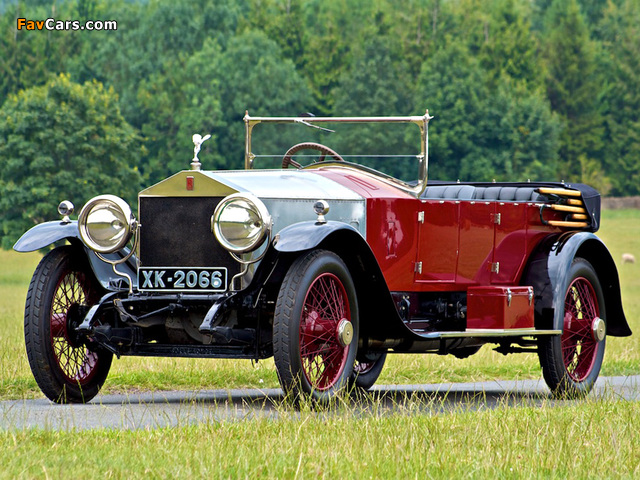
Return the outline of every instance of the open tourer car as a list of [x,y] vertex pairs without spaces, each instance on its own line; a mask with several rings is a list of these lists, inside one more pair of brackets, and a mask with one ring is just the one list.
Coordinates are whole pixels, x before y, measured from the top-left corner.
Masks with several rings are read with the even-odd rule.
[[[190,167],[140,192],[135,209],[112,192],[86,201],[75,221],[72,202],[64,200],[57,209],[63,219],[37,225],[22,236],[13,248],[21,253],[55,246],[40,262],[29,285],[25,313],[25,335],[29,363],[41,391],[54,402],[87,402],[97,394],[107,378],[113,355],[258,359],[273,358],[285,394],[322,403],[342,392],[370,388],[380,375],[388,353],[450,354],[464,359],[490,343],[501,353],[537,352],[546,384],[556,396],[580,396],[589,392],[600,373],[607,337],[632,335],[623,311],[617,269],[607,248],[595,234],[600,225],[600,195],[587,185],[558,182],[488,183],[428,180],[428,126],[431,115],[398,117],[245,117],[244,170],[204,170],[197,153],[208,136],[194,135],[194,154]],[[305,132],[321,131],[330,142],[329,126],[338,130],[348,124],[381,128],[401,124],[415,130],[414,177],[404,181],[324,144],[304,138]],[[257,130],[275,127],[273,139],[285,124],[304,137],[280,153],[277,166],[257,168],[263,157],[252,152]],[[385,155],[375,165],[394,162]]]

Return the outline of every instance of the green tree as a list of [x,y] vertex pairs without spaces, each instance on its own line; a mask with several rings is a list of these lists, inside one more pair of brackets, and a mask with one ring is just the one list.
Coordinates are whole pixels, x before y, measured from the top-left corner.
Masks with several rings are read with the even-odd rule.
[[[126,120],[142,132],[146,140],[147,150],[140,169],[146,182],[155,182],[178,170],[188,167],[193,146],[190,135],[211,128],[213,119],[219,121],[219,88],[214,85],[222,72],[204,81],[192,82],[188,65],[190,57],[204,48],[205,41],[224,47],[234,35],[246,6],[246,1],[226,0],[211,0],[185,1],[153,0],[148,2],[101,4],[102,17],[118,19],[118,30],[114,32],[95,32],[86,38],[81,54],[69,62],[69,70],[75,80],[84,81],[95,78],[119,92],[121,110]],[[199,117],[193,117],[193,111],[201,101],[206,101],[211,108],[207,111],[201,109]],[[210,140],[203,148],[203,158],[214,146],[215,142]],[[201,89],[196,96],[191,90],[196,82]],[[187,126],[188,118],[192,118],[193,124]],[[218,61],[213,57],[209,62]]]
[[416,98],[416,102],[426,99],[431,113],[435,116],[430,125],[430,157],[429,164],[430,178],[453,180],[474,181],[544,179],[555,179],[557,165],[558,137],[561,128],[558,119],[551,114],[548,103],[536,93],[529,93],[521,86],[515,87],[505,80],[501,81],[493,92],[483,81],[485,75],[477,60],[460,44],[453,44],[439,51],[425,62],[418,80],[419,89]]
[[[611,0],[578,0],[578,4],[588,26],[592,29],[596,28],[603,16],[607,5]],[[555,0],[534,0],[531,2],[532,10],[532,22],[534,29],[542,31],[544,28],[545,16]],[[616,3],[621,3],[617,0],[613,0]]]
[[149,113],[142,127],[149,153],[148,162],[143,173],[146,181],[154,183],[171,174],[188,167],[192,158],[192,137],[193,133],[211,134],[212,138],[204,144],[199,158],[207,169],[223,168],[217,142],[218,131],[224,123],[220,101],[220,90],[219,67],[221,48],[215,40],[206,41],[202,49],[186,59],[179,58],[167,65],[179,64],[180,68],[171,68],[169,72],[159,71],[140,84],[137,99],[139,105]]
[[438,40],[444,36],[443,33],[448,29],[449,10],[442,0],[408,0],[403,3],[403,8],[397,8],[393,2],[389,2],[389,15],[391,20],[393,35],[398,38],[402,46],[402,57],[407,64],[410,72],[414,77],[418,75],[425,58],[435,51]]
[[[0,15],[0,106],[11,92],[16,94],[19,90],[45,84],[49,78],[65,71],[64,66],[64,60],[77,54],[80,47],[80,39],[71,32],[67,31],[57,31],[17,29],[17,18],[38,19],[45,19],[59,15],[66,16],[71,11],[70,6],[66,4],[56,7],[55,2],[40,2],[43,6],[34,5],[31,1],[28,7],[20,3],[10,6],[4,14]],[[48,6],[44,6],[45,3],[52,3]]]
[[559,159],[560,137],[563,128],[560,120],[556,114],[552,113],[548,100],[537,91],[528,92],[521,86],[514,87],[507,82],[501,86],[496,96],[497,116],[504,112],[498,124],[500,129],[506,131],[508,150],[500,175],[507,180],[523,180],[528,179],[542,181],[559,181]]
[[604,170],[611,179],[613,195],[640,195],[640,12],[635,1],[628,0],[619,7],[611,2],[601,23],[600,34],[603,44],[600,60],[604,74],[604,83],[601,89],[601,111],[604,119],[606,148],[603,157]]
[[525,85],[530,91],[542,86],[544,82],[543,71],[538,60],[539,44],[536,37],[532,32],[528,18],[529,14],[528,10],[514,0],[498,0],[492,4],[491,13],[486,30],[486,35],[480,47],[480,59],[482,67],[487,73],[487,81],[495,88],[501,76],[506,76],[514,81]]
[[43,86],[35,87],[10,96],[0,111],[0,188],[0,208],[3,212],[0,234],[2,248],[9,248],[25,230],[37,223],[56,218],[56,207],[61,200],[70,199],[80,208],[89,198],[106,191],[116,192],[130,201],[134,201],[140,178],[136,166],[140,158],[141,148],[138,136],[132,127],[125,122],[119,111],[115,94],[95,81],[80,85],[71,82],[68,76],[60,75]]
[[[392,38],[380,35],[371,37],[360,54],[356,57],[348,69],[342,73],[340,85],[336,88],[334,110],[339,116],[363,116],[407,115],[415,112],[411,105],[410,86],[407,81],[409,77],[405,63],[396,60],[401,57],[399,45],[395,45]],[[420,151],[419,134],[413,125],[396,128],[392,126],[367,124],[366,126],[339,125],[337,132],[329,137],[340,153],[379,155],[415,154]],[[368,159],[364,164],[401,178],[415,178],[417,173],[415,158],[405,162],[386,159]],[[412,137],[413,142],[407,143],[405,132]]]
[[605,11],[609,3],[614,3],[609,0],[579,0],[581,11],[585,18],[589,26],[592,28],[596,27],[602,19]]
[[372,35],[371,26],[379,24],[379,17],[382,12],[379,4],[385,2],[373,2],[369,0],[339,0],[328,2],[324,0],[309,0],[304,2],[302,14],[305,20],[306,39],[303,60],[295,63],[302,66],[301,74],[307,79],[315,101],[315,113],[321,115],[335,115],[333,107],[334,101],[333,94],[335,89],[340,83],[340,78],[345,68],[352,63],[354,56],[358,54],[358,46],[363,44],[368,35]]
[[[560,115],[564,123],[564,129],[561,139],[561,173],[565,180],[581,182],[585,164],[593,165],[601,162],[603,128],[601,118],[597,109],[597,100],[600,87],[596,67],[596,45],[590,40],[588,31],[576,0],[555,0],[547,12],[544,39],[544,56],[547,73],[547,93],[553,110]],[[606,190],[607,180],[603,175],[601,184],[594,187]]]
[[[194,72],[194,84],[203,85],[216,78],[219,86],[218,93],[222,111],[222,119],[214,132],[217,136],[220,156],[217,164],[228,168],[237,168],[243,166],[244,126],[242,119],[247,109],[252,116],[290,116],[307,112],[313,104],[312,97],[305,81],[297,72],[292,61],[284,58],[280,47],[261,31],[249,31],[230,39],[227,49],[222,52],[218,62],[213,62],[207,69],[205,65],[198,72]],[[283,131],[280,135],[266,134],[262,137],[260,132],[271,127],[262,126],[255,129],[260,139],[261,154],[270,154],[283,153],[293,137]]]
[[[246,2],[234,0],[173,0],[152,0],[147,2],[103,4],[103,16],[118,19],[118,30],[114,32],[94,32],[84,40],[82,53],[69,63],[69,71],[74,79],[81,82],[95,78],[108,86],[113,86],[120,95],[122,112],[128,122],[140,129],[156,112],[141,107],[138,102],[140,85],[147,82],[178,85],[186,59],[202,48],[206,38],[214,38],[223,46],[234,35],[241,13],[246,7]],[[159,82],[158,76],[166,77],[166,81]]]
[[[205,169],[241,168],[243,164],[244,142],[244,125],[242,118],[247,109],[253,116],[270,115],[290,116],[308,111],[313,101],[305,82],[297,72],[292,61],[285,59],[279,46],[261,31],[247,31],[229,40],[225,48],[215,40],[206,41],[203,47],[188,58],[180,61],[185,66],[169,75],[159,74],[142,83],[139,90],[138,102],[146,110],[154,113],[144,122],[142,127],[151,151],[149,179],[153,181],[189,165],[193,146],[191,139],[192,133],[211,134],[212,138],[204,144],[200,156]],[[294,141],[291,132],[280,132],[275,136],[271,126],[259,126],[256,130],[256,144],[262,154],[283,154]]]
[[283,56],[293,61],[297,69],[304,69],[305,54],[308,38],[314,35],[314,32],[309,32],[306,28],[302,2],[287,0],[250,0],[251,12],[246,20],[247,24],[246,30],[261,30],[272,40],[280,46]]
[[429,174],[431,178],[446,180],[490,180],[494,173],[478,171],[478,175],[467,178],[466,163],[482,160],[477,143],[478,126],[485,112],[483,102],[489,95],[488,89],[483,81],[482,71],[478,63],[461,44],[454,44],[438,51],[424,62],[418,81],[419,86],[414,103],[417,104],[426,102],[430,112],[434,117],[430,126]]

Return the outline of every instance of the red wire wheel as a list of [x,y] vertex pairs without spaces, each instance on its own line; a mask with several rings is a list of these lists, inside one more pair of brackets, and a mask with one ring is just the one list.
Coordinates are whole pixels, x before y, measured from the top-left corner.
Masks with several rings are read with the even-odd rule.
[[575,382],[583,382],[593,370],[597,355],[599,343],[592,333],[594,320],[600,318],[600,313],[597,298],[592,285],[587,279],[580,277],[573,280],[567,292],[565,303],[564,328],[561,341],[564,363],[569,377]]
[[68,323],[70,313],[80,305],[87,305],[90,286],[84,272],[75,272],[68,269],[62,275],[53,296],[50,317],[50,340],[53,347],[53,352],[60,371],[69,382],[76,382],[81,385],[86,385],[95,374],[98,361],[98,353],[90,351],[85,345],[74,342],[70,335]]
[[316,250],[302,256],[293,263],[284,279],[279,293],[274,316],[274,357],[280,382],[285,392],[295,396],[306,395],[317,401],[326,401],[342,390],[346,386],[355,362],[358,326],[357,305],[354,284],[347,268],[342,260],[332,252]]
[[44,257],[34,272],[27,295],[25,310],[25,342],[29,363],[36,382],[44,394],[55,403],[85,403],[98,393],[108,374],[112,360],[112,353],[93,347],[91,341],[76,334],[75,330],[90,307],[99,300],[102,290],[88,265],[83,252],[70,246],[55,248]]
[[545,381],[557,397],[575,397],[587,394],[593,387],[600,373],[606,344],[606,315],[604,297],[596,272],[591,264],[586,259],[576,258],[569,269],[568,283],[564,299],[562,335],[539,339],[539,355]]
[[327,390],[336,384],[345,368],[349,348],[341,338],[340,330],[346,328],[345,321],[350,323],[351,315],[345,288],[337,276],[330,273],[324,273],[315,279],[308,289],[304,303],[299,332],[300,350],[302,361],[303,372],[308,382],[315,388],[321,391]]

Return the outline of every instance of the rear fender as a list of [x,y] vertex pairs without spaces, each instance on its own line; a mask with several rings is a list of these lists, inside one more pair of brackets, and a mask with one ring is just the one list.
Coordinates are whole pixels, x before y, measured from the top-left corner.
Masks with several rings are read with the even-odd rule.
[[[105,290],[117,291],[125,287],[120,287],[124,278],[114,273],[112,265],[102,260],[91,250],[82,243],[76,221],[66,222],[52,221],[40,224],[33,227],[21,236],[14,246],[14,250],[21,253],[34,251],[42,249],[62,240],[66,240],[74,246],[81,247],[97,279]],[[135,256],[117,266],[118,271],[125,273],[131,278],[135,288],[137,280]],[[117,260],[123,258],[130,250],[126,249],[120,252],[104,255],[106,259]]]
[[601,284],[605,300],[606,312],[607,336],[630,336],[631,332],[623,310],[618,273],[614,261],[604,243],[594,233],[578,232],[551,238],[542,242],[532,256],[523,275],[521,285],[533,285],[535,294],[536,327],[540,329],[549,329],[562,330],[564,322],[562,315],[564,307],[565,294],[569,285],[568,273],[574,258],[580,257],[590,262],[594,268]]

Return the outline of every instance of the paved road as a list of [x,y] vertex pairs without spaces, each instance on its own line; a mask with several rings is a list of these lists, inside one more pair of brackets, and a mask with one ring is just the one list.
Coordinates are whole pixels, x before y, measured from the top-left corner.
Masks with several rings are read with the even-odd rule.
[[[43,399],[0,402],[0,430],[20,429],[33,427],[60,430],[104,428],[127,429],[153,428],[225,421],[237,421],[265,417],[272,418],[295,413],[292,408],[281,406],[283,395],[280,389],[236,389],[228,390],[180,391],[144,393],[124,395],[99,395],[91,403],[84,405],[57,405]],[[548,389],[542,380],[498,381],[471,383],[445,384],[376,386],[371,393],[354,402],[356,414],[381,409],[385,412],[410,411],[414,414],[417,408],[430,413],[437,413],[453,409],[473,409],[494,408],[499,405],[538,405],[558,402],[550,398]],[[632,401],[640,401],[640,375],[625,377],[600,377],[590,398],[620,398]]]

